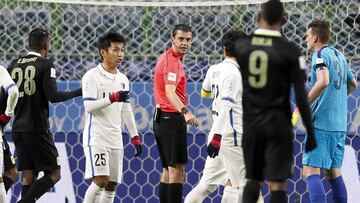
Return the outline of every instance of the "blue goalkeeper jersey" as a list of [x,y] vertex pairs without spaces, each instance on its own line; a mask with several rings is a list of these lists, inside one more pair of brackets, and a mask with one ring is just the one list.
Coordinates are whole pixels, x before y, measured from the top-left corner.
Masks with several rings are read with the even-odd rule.
[[332,46],[325,46],[312,55],[311,76],[311,85],[313,86],[317,80],[316,73],[321,70],[328,70],[330,82],[326,89],[322,93],[311,105],[311,109],[313,114],[314,127],[321,130],[330,131],[340,131],[347,132],[347,91],[348,81],[352,80],[354,77],[343,54]]

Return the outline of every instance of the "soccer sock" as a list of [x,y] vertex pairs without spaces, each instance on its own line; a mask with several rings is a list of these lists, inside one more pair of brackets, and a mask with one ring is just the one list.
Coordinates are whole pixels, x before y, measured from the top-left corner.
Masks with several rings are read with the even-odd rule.
[[31,186],[32,185],[22,185],[22,190],[21,195],[22,197],[25,196],[25,195]]
[[23,198],[19,201],[21,202],[25,202],[27,203],[34,202],[38,199],[45,193],[54,185],[51,178],[47,175],[44,175],[43,177],[33,183],[24,196],[21,197]]
[[86,192],[85,195],[83,203],[99,203],[100,201],[101,195],[102,197],[102,193],[104,189],[105,188],[102,188],[97,185],[93,182],[92,182]]
[[185,198],[184,203],[202,203],[203,200],[210,194],[214,191],[216,190],[217,186],[213,185],[209,185],[200,183],[198,185],[189,192]]
[[239,190],[231,186],[225,186],[224,189],[222,198],[221,203],[238,203],[239,195]]
[[271,191],[270,203],[285,203],[289,202],[287,200],[287,195],[285,191],[278,190],[280,191]]
[[160,181],[159,190],[159,197],[160,203],[168,203],[168,199],[167,194],[168,196],[167,192],[168,194],[168,184],[161,182]]
[[6,192],[8,191],[13,183],[12,179],[11,179],[8,177],[4,175],[3,178],[4,183]]
[[115,192],[116,191],[111,191],[103,190],[100,198],[100,203],[112,203],[114,202]]
[[170,183],[172,184],[168,184],[168,202],[171,203],[181,203],[182,201],[182,196],[183,184],[181,183]]
[[326,203],[326,200],[324,187],[321,181],[320,175],[315,174],[307,177],[306,180],[308,188],[310,199],[312,203]]
[[5,188],[4,183],[0,183],[0,203],[5,203],[6,201],[6,192]]
[[250,180],[246,185],[244,189],[243,196],[243,202],[246,203],[256,203],[259,197],[260,189],[261,189],[260,184],[258,181]]
[[347,192],[345,184],[343,179],[342,176],[340,176],[334,179],[329,181],[331,185],[333,194],[333,201],[336,203],[346,203],[347,201]]

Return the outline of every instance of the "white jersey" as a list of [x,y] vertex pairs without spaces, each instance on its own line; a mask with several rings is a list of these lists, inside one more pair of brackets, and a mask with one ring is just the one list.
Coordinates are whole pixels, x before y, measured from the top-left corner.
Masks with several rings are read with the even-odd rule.
[[242,116],[243,112],[242,105],[242,80],[238,65],[236,61],[229,59],[225,59],[224,61],[211,67],[206,75],[202,88],[207,91],[211,88],[211,92],[213,97],[213,102],[212,107],[213,113],[218,117],[214,120],[212,130],[215,134],[222,134],[222,144],[229,145],[233,145],[237,146],[241,144],[242,130]]
[[[115,75],[108,72],[99,64],[98,66],[86,72],[82,79],[82,85],[83,97],[86,114],[86,118],[83,136],[83,146],[99,146],[117,149],[123,149],[121,122],[122,124],[122,118],[128,128],[130,135],[133,136],[137,135],[137,130],[136,130],[134,117],[131,108],[130,103],[115,102],[111,103],[109,99],[109,94],[118,91],[129,91],[129,81],[127,77],[118,71]],[[133,126],[129,127],[126,121],[130,119]]]

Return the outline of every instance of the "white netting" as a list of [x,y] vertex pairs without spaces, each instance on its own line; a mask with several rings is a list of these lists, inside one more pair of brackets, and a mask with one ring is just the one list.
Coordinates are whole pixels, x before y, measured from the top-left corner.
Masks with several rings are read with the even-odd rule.
[[[140,161],[132,159],[132,145],[126,145],[124,165],[124,182],[117,191],[116,202],[157,202],[155,187],[158,181],[160,166],[154,141],[152,135],[151,118],[153,106],[152,85],[152,73],[157,57],[170,46],[170,35],[172,27],[178,23],[190,24],[194,32],[191,52],[184,59],[186,73],[189,79],[189,93],[191,107],[202,122],[198,129],[191,128],[188,141],[190,161],[187,167],[187,183],[184,189],[186,195],[200,177],[205,159],[205,135],[211,127],[211,118],[207,102],[200,99],[198,90],[209,66],[222,60],[220,40],[225,32],[233,28],[238,28],[250,34],[257,26],[256,15],[260,7],[258,3],[265,1],[198,1],[194,2],[172,1],[84,1],[58,0],[38,1],[0,0],[0,64],[7,65],[15,58],[26,53],[26,44],[27,36],[31,29],[42,26],[50,30],[52,42],[50,57],[55,61],[59,81],[71,79],[72,83],[63,82],[62,89],[72,89],[78,85],[84,73],[98,63],[100,59],[96,46],[97,38],[108,30],[115,30],[124,35],[127,40],[127,49],[126,58],[121,68],[133,84],[132,100],[140,132],[144,135],[145,144],[144,155]],[[283,29],[284,36],[298,45],[310,61],[310,53],[306,52],[305,32],[307,24],[312,20],[324,18],[331,22],[332,43],[345,54],[356,77],[360,72],[360,16],[360,8],[358,0],[324,0],[320,1],[284,1],[288,20]],[[83,127],[83,110],[82,103],[80,99],[51,106],[54,112],[51,117],[52,131],[59,132],[57,140],[66,145],[73,185],[77,202],[81,202],[89,182],[83,181],[84,158],[81,146],[81,134]],[[295,155],[296,163],[294,177],[289,183],[290,200],[307,202],[308,198],[304,181],[299,177],[301,164],[300,142],[304,138],[298,135],[295,144]],[[357,108],[359,101],[360,93],[356,92],[349,99],[349,135],[347,141],[356,151],[357,161],[359,165],[360,153],[360,142],[358,128],[360,121]],[[219,202],[221,192],[211,196],[207,201]],[[19,193],[15,187],[13,198],[17,197]],[[127,137],[123,143],[128,143]]]

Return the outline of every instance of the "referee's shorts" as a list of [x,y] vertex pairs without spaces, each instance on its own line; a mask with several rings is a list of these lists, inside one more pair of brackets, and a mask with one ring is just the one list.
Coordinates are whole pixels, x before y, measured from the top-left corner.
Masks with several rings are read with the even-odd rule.
[[154,130],[156,142],[163,168],[173,167],[176,164],[186,164],[188,160],[187,147],[186,131],[187,129],[184,117],[180,113],[174,112],[165,112],[161,111],[158,121],[153,123]]

